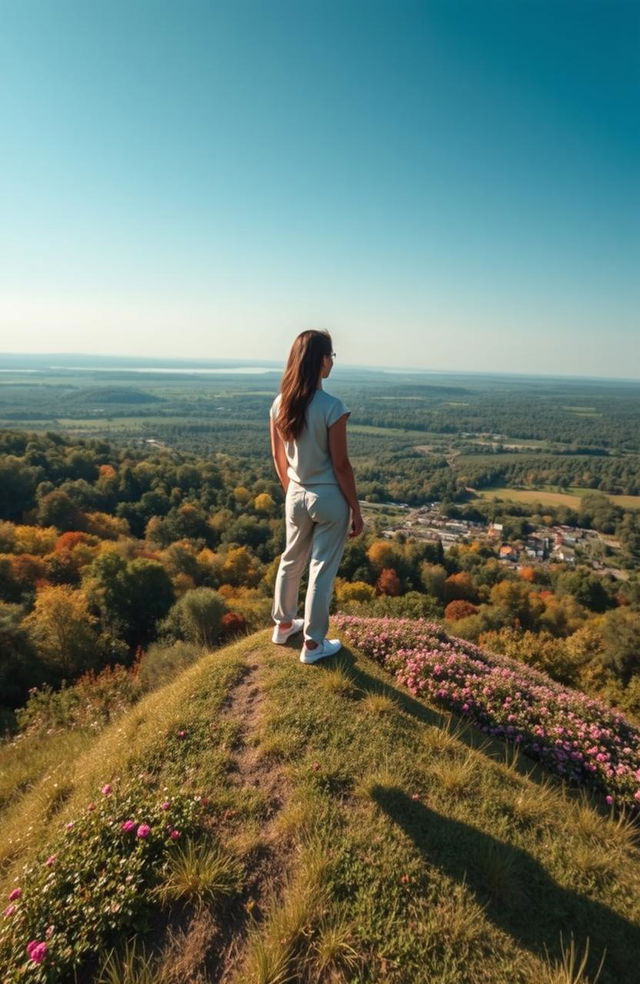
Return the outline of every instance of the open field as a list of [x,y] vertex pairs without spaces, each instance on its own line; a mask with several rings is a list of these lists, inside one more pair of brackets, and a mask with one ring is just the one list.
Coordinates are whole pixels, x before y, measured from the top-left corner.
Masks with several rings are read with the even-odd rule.
[[[567,493],[555,492],[545,489],[526,489],[502,487],[482,490],[477,493],[483,499],[500,499],[528,503],[539,503],[543,505],[559,506],[563,505],[573,509],[579,509],[582,496],[593,490],[583,489],[570,489]],[[622,495],[608,495],[614,504],[626,509],[640,510],[640,496]]]

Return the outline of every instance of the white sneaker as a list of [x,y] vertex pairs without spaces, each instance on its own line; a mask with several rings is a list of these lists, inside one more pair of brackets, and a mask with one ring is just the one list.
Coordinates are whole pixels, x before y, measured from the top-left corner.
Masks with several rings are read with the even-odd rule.
[[290,627],[286,629],[281,629],[278,623],[275,625],[272,636],[272,641],[277,644],[284,644],[289,638],[302,630],[304,623],[304,619],[300,618],[298,619],[294,619]]
[[341,642],[337,639],[325,640],[313,649],[303,645],[300,655],[300,663],[311,664],[322,659],[336,654],[342,647]]

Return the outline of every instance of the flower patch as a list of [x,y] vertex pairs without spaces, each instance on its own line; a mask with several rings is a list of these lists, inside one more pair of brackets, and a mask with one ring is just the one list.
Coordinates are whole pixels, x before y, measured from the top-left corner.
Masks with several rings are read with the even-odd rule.
[[5,973],[4,984],[17,984],[24,981],[51,984],[81,965],[88,955],[111,945],[129,931],[140,931],[145,915],[152,904],[152,891],[162,880],[179,837],[194,835],[202,826],[204,806],[202,797],[164,790],[156,797],[138,780],[103,785],[102,795],[71,820],[60,826],[35,862],[24,867],[17,885],[6,896],[7,905],[0,919],[0,965]]
[[525,753],[565,779],[577,784],[584,784],[599,792],[606,804],[640,815],[640,730],[607,705],[553,681],[543,673],[503,656],[488,653],[471,643],[448,636],[440,626],[421,620],[400,620],[337,616],[338,628],[351,643],[390,672],[412,693],[460,714],[489,735],[513,742]]

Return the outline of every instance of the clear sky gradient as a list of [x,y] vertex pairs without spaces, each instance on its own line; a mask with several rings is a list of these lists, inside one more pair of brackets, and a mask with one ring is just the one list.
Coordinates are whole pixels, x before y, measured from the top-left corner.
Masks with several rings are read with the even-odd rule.
[[294,334],[306,327],[329,327],[341,362],[396,367],[554,373],[640,378],[640,128],[640,2],[588,0],[134,0],[0,0],[0,352],[85,352],[216,358],[282,359]]

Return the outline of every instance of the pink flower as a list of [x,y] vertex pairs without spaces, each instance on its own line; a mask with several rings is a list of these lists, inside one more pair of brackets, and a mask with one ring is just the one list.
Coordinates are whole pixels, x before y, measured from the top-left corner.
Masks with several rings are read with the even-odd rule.
[[170,805],[171,805],[169,801],[166,801],[161,804],[161,809],[166,811],[170,809]]
[[47,858],[45,864],[50,867],[54,865],[57,859],[57,855],[52,855]]
[[95,811],[96,807],[95,802],[94,804],[93,802],[88,804],[87,809],[90,813],[91,812]]
[[634,797],[634,799],[639,802],[640,802],[640,789],[639,789],[635,792]]
[[33,962],[38,964],[42,963],[47,954],[48,950],[46,942],[32,941],[27,946],[27,952],[30,958]]
[[136,834],[138,838],[143,839],[147,838],[151,831],[151,829],[149,825],[143,823],[139,825],[137,829]]
[[74,821],[69,822],[65,824],[65,829],[68,831],[72,830],[74,827]]
[[18,907],[13,904],[7,907],[4,911],[3,915],[7,918],[14,914]]
[[11,902],[18,899],[22,896],[22,892],[21,888],[17,887],[17,888],[13,889],[9,895],[7,899]]
[[177,737],[180,739],[184,739],[186,736],[186,731],[182,730],[181,730],[177,732]]
[[106,784],[102,787],[101,791],[103,795],[107,796],[111,794],[112,792],[112,787],[110,784]]
[[613,797],[611,795],[607,795],[605,798],[606,803],[610,806],[613,805],[614,801]]
[[130,833],[135,829],[136,825],[133,820],[128,820],[123,822],[121,826],[121,831],[125,833]]
[[316,761],[316,762],[313,763],[311,768],[312,768],[313,771],[318,771],[320,768],[320,763]]
[[411,797],[412,800],[417,801],[420,799],[420,795],[418,793],[414,793]]
[[170,838],[175,841],[179,839],[181,835],[179,830],[173,829],[170,833]]

